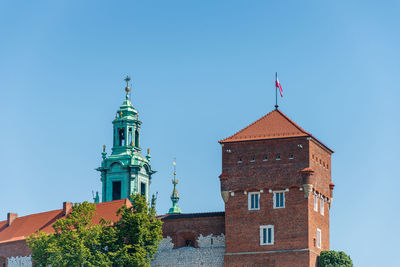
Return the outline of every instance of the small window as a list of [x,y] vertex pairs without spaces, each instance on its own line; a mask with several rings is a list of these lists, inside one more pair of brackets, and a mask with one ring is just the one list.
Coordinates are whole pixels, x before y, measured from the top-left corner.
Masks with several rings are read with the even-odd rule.
[[135,133],[135,142],[134,142],[136,147],[139,147],[139,132],[136,128]]
[[242,158],[239,158],[238,163],[242,163],[242,161],[243,163]]
[[323,215],[324,215],[324,200],[322,197],[320,200],[320,214]]
[[250,192],[248,195],[248,209],[251,210],[259,210],[260,208],[259,201],[260,197],[260,193],[258,192]]
[[146,196],[146,184],[142,182],[141,183],[141,192],[140,192],[142,196]]
[[187,239],[189,240],[185,240],[185,246],[188,247],[194,247],[194,243],[193,240]]
[[329,166],[327,162],[326,167],[328,170],[329,168]]
[[255,162],[255,158],[254,155],[250,161],[251,162]]
[[128,146],[131,146],[133,141],[132,136],[132,129],[133,128],[129,127],[128,134]]
[[318,199],[317,195],[314,195],[314,211],[318,212]]
[[321,248],[321,230],[317,228],[317,247],[320,248]]
[[276,156],[276,160],[280,160],[281,158],[279,154]]
[[292,159],[290,160],[294,159],[294,155],[292,154],[291,154],[289,155],[289,159]]
[[284,191],[275,191],[274,194],[273,200],[274,208],[285,208],[285,198]]
[[125,128],[118,128],[119,144],[119,146],[125,146]]
[[112,184],[112,200],[117,200],[121,199],[121,181],[113,181]]
[[265,156],[263,161],[268,161],[268,158],[269,157]]
[[260,226],[260,245],[273,245],[274,243],[274,226],[272,225],[267,225],[265,226]]

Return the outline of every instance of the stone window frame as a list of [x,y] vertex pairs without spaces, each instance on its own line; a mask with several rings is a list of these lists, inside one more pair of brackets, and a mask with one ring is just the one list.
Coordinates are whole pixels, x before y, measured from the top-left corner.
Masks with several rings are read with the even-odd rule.
[[[285,208],[285,194],[286,190],[280,190],[278,191],[273,191],[273,208],[276,209]],[[277,206],[277,195],[281,194],[282,192],[283,196],[283,205],[281,206]]]
[[321,229],[317,228],[317,243],[316,241],[317,245],[317,248],[321,248],[322,240],[322,234]]
[[314,192],[314,211],[317,212],[318,212],[318,197]]
[[[260,197],[261,195],[259,191],[254,191],[256,192],[249,192],[248,195],[248,210],[260,210]],[[257,201],[258,207],[256,208],[252,208],[251,205],[251,197],[254,195],[258,195],[258,203]]]
[[[274,245],[274,226],[272,225],[261,225],[260,228],[260,245]],[[270,238],[269,238],[268,233],[269,228],[271,230],[270,233],[271,233]],[[266,234],[265,238],[266,242],[264,242],[264,233]],[[268,238],[269,239],[270,239],[270,242],[268,242]]]
[[324,215],[324,199],[322,196],[320,199],[320,214],[323,215]]

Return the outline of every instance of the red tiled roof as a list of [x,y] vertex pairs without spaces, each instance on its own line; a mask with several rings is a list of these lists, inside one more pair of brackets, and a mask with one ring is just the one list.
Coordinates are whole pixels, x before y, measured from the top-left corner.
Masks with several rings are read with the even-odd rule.
[[218,142],[222,143],[255,140],[272,139],[289,137],[312,136],[304,130],[291,120],[285,115],[280,111],[276,109],[251,124],[230,137],[229,137]]
[[[7,224],[7,220],[3,221],[0,221],[0,243],[4,243],[18,240],[22,240],[39,230],[48,233],[53,233],[54,231],[52,227],[56,220],[63,217],[63,209],[55,210],[46,212],[33,214],[16,218],[9,227]],[[115,221],[119,220],[116,214],[117,210],[125,204],[127,206],[131,206],[130,200],[126,199],[100,203],[96,204],[96,214],[91,222],[98,223],[101,217],[107,220]]]
[[225,143],[245,141],[261,140],[272,139],[284,138],[297,137],[312,137],[322,145],[329,150],[333,152],[332,150],[327,147],[310,134],[295,123],[279,110],[275,109],[269,113],[233,135],[229,137],[219,141],[219,143]]

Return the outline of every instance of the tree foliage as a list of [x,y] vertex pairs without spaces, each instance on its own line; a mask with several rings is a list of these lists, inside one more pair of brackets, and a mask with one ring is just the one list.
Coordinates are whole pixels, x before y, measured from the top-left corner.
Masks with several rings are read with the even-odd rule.
[[158,248],[158,244],[162,239],[161,221],[155,218],[155,212],[154,208],[149,208],[145,198],[139,195],[132,196],[133,206],[129,207],[124,206],[119,209],[117,213],[121,218],[115,223],[101,219],[99,223],[95,224],[92,221],[95,211],[95,204],[84,202],[80,204],[74,204],[72,211],[69,215],[56,221],[53,225],[55,233],[49,234],[40,231],[30,236],[27,240],[28,245],[32,252],[32,257],[34,261],[34,266],[46,266],[50,265],[54,267],[64,266],[133,266],[148,267]]
[[335,251],[322,251],[319,257],[319,267],[353,267],[353,264],[351,259],[347,254],[342,251],[339,252]]

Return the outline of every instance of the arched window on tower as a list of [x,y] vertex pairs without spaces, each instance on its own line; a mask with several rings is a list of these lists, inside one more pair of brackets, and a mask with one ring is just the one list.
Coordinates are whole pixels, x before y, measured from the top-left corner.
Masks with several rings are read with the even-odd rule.
[[139,132],[136,128],[135,133],[135,146],[138,147],[139,147]]
[[119,128],[118,130],[119,142],[119,146],[125,146],[125,129],[123,128]]
[[131,146],[132,144],[132,129],[133,128],[129,127],[128,134],[128,145]]

